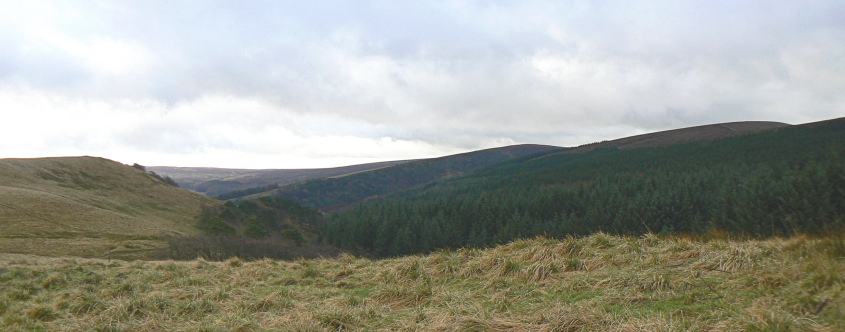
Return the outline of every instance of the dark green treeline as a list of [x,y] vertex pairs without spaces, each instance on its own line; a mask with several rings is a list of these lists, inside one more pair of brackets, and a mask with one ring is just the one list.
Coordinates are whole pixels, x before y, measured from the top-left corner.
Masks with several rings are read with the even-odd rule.
[[274,258],[279,259],[295,259],[301,257],[327,257],[335,254],[336,250],[321,244],[321,235],[326,222],[324,215],[317,210],[291,201],[278,198],[264,197],[257,200],[241,202],[237,204],[230,202],[211,207],[204,208],[198,219],[198,227],[206,232],[198,236],[178,236],[169,238],[168,259],[193,259],[200,257],[210,260],[223,260],[233,257],[248,259]]
[[845,123],[841,119],[811,126],[790,127],[771,132],[667,147],[618,151],[607,150],[575,155],[550,154],[517,160],[394,198],[361,205],[331,216],[324,237],[331,243],[342,247],[362,249],[378,256],[386,256],[425,252],[440,248],[479,247],[503,243],[519,238],[541,235],[556,237],[602,231],[615,234],[672,233],[702,233],[718,230],[746,236],[778,236],[799,233],[817,234],[841,229],[845,222]]

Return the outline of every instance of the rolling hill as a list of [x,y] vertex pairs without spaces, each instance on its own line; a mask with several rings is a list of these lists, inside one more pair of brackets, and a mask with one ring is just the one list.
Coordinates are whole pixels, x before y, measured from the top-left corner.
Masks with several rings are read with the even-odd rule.
[[[431,159],[395,161],[318,169],[269,169],[261,170],[148,166],[151,171],[174,178],[181,187],[225,200],[232,199],[242,200],[274,195],[295,200],[301,203],[327,210],[335,210],[356,202],[402,190],[446,177],[465,174],[495,163],[536,153],[547,152],[551,155],[562,153],[584,153],[595,149],[612,148],[627,149],[673,145],[689,142],[715,139],[780,128],[789,124],[775,122],[750,121],[707,125],[657,132],[563,149],[549,146],[525,145],[491,149]],[[297,185],[312,180],[318,181],[314,183]],[[334,180],[354,175],[352,179]],[[414,165],[394,168],[409,163]],[[430,174],[419,176],[430,171],[425,168],[431,168]],[[361,186],[372,187],[365,190]]]
[[[0,159],[0,251],[8,252],[93,257],[113,253],[141,253],[163,247],[163,236],[193,236],[200,233],[194,222],[203,206],[219,205],[218,201],[168,185],[141,170],[101,158],[73,157],[72,158]],[[452,194],[462,191],[469,193],[501,188],[515,188],[514,183],[526,186],[538,183],[549,185],[561,181],[590,181],[591,177],[608,171],[596,163],[589,167],[572,166],[579,170],[562,177],[561,169],[573,160],[571,152],[581,149],[589,153],[574,154],[586,159],[606,151],[619,151],[676,144],[680,142],[697,141],[784,127],[784,124],[765,122],[744,122],[696,127],[637,136],[570,149],[538,145],[522,145],[478,151],[439,158],[411,161],[400,161],[316,170],[257,170],[191,169],[150,167],[151,170],[189,184],[231,181],[239,186],[270,181],[297,181],[314,176],[323,178],[245,197],[249,199],[270,196],[286,198],[327,211],[336,211],[356,203],[387,197],[400,192],[408,192],[403,196]]]
[[[402,195],[372,200],[331,216],[327,237],[334,243],[385,256],[424,252],[429,254],[373,259],[344,254],[338,257],[286,261],[232,257],[224,261],[136,261],[32,256],[25,253],[96,257],[113,247],[138,252],[157,248],[162,235],[194,235],[192,216],[212,204],[247,231],[250,223],[272,214],[291,219],[291,210],[318,217],[323,215],[275,198],[222,204],[206,197],[170,186],[138,169],[100,158],[0,159],[0,330],[248,330],[593,331],[841,331],[845,326],[844,278],[845,237],[845,122],[844,118],[742,136],[640,149],[606,146],[568,155],[550,147],[539,152],[487,151],[489,159],[506,159],[465,173],[455,172],[410,188]],[[467,155],[450,160],[433,160],[385,177],[390,180],[426,177],[480,161]],[[340,184],[369,184],[362,174],[384,172],[388,169],[339,177]]]
[[313,169],[267,169],[259,170],[192,167],[169,167],[165,166],[147,167],[148,170],[153,171],[159,174],[168,176],[175,180],[181,187],[210,196],[215,196],[235,191],[277,184],[281,186],[289,184],[302,182],[313,179],[341,176],[354,173],[388,167],[404,163],[410,161],[390,161],[388,162],[372,163],[340,167]]
[[554,146],[526,144],[482,150],[437,158],[420,160],[390,167],[338,177],[313,180],[304,183],[287,186],[248,198],[253,198],[270,195],[288,199],[326,211],[333,211],[341,209],[352,204],[394,193],[417,186],[428,184],[448,178],[471,173],[482,168],[512,159],[560,149]]
[[598,149],[616,148],[621,150],[628,149],[668,146],[699,141],[705,141],[765,131],[786,127],[791,125],[778,122],[756,121],[747,121],[743,122],[735,122],[714,124],[690,127],[644,134],[623,138],[584,145],[562,151],[568,154],[583,153]]
[[325,236],[331,243],[348,248],[361,248],[383,256],[410,254],[443,248],[480,247],[506,243],[515,239],[540,235],[559,237],[601,231],[619,234],[728,232],[742,236],[789,236],[797,233],[822,234],[845,227],[845,118],[738,136],[666,146],[625,149],[610,147],[570,154],[557,151],[506,161],[466,175],[411,189],[397,195],[357,205],[332,216]]
[[479,151],[433,159],[420,160],[373,171],[356,174],[338,179],[316,179],[300,184],[284,186],[256,194],[260,189],[246,192],[242,195],[233,196],[242,199],[252,199],[269,195],[273,195],[289,199],[327,211],[337,211],[356,203],[392,194],[418,186],[432,184],[436,181],[468,174],[488,166],[514,159],[529,158],[533,156],[549,157],[560,154],[571,154],[584,153],[598,149],[629,149],[668,146],[691,142],[704,141],[788,127],[788,124],[776,122],[749,121],[715,124],[678,129],[646,134],[584,145],[572,148],[560,148],[538,145],[520,145]]
[[114,255],[138,256],[163,246],[162,236],[191,235],[199,232],[194,223],[203,206],[219,204],[219,202],[201,195],[166,184],[141,170],[106,159],[91,157],[64,157],[31,159],[0,159],[0,252],[36,254],[54,256],[101,257],[111,250]]

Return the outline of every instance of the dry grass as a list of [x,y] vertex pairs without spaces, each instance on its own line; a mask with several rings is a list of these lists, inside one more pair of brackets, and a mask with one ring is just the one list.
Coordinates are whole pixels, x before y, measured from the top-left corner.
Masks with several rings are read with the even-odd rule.
[[145,253],[150,249],[163,246],[162,235],[190,235],[198,232],[193,223],[202,206],[216,203],[209,198],[167,185],[140,170],[105,159],[88,157],[13,159],[0,159],[0,252],[58,256],[105,257],[108,251]]
[[730,241],[647,236],[635,238],[598,234],[582,238],[521,240],[489,250],[468,249],[382,260],[368,260],[345,255],[335,259],[300,260],[293,262],[266,260],[247,262],[236,258],[224,262],[124,261],[8,255],[0,255],[0,330],[145,331],[321,331],[325,330],[528,331],[845,331],[845,267],[840,237]]

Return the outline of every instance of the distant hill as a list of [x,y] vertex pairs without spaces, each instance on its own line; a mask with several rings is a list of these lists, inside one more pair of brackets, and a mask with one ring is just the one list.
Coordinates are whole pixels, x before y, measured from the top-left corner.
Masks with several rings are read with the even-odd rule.
[[111,248],[116,255],[131,256],[144,255],[145,251],[163,247],[162,237],[170,235],[193,235],[199,232],[195,225],[196,218],[203,207],[221,203],[205,196],[169,185],[141,170],[106,159],[90,157],[68,157],[62,158],[18,159],[0,159],[0,252],[61,256],[97,257],[106,255]]
[[[678,233],[706,234],[712,232],[757,237],[824,234],[845,228],[845,117],[823,122],[792,126],[745,135],[656,147],[626,148],[624,144],[589,149],[583,153],[561,153],[557,151],[506,161],[469,174],[406,190],[402,194],[356,205],[331,216],[326,235],[328,241],[341,247],[361,249],[383,256],[411,254],[443,248],[480,247],[506,243],[515,239],[541,235],[558,238],[601,231],[617,234]],[[619,140],[615,142],[645,142],[642,135],[637,139]],[[712,126],[693,130],[710,132]]]
[[[171,177],[182,187],[212,197],[218,197],[223,200],[234,199],[250,199],[267,196],[269,192],[288,185],[319,179],[343,177],[349,175],[386,168],[412,162],[426,160],[402,160],[331,168],[309,169],[264,169],[260,170],[193,167],[173,167],[163,166],[147,167],[147,169],[161,175]],[[589,152],[595,149],[612,148],[626,149],[674,145],[688,142],[708,140],[780,128],[790,125],[778,122],[748,121],[707,125],[652,133],[584,145],[572,148],[561,149],[554,147],[538,152],[564,153],[568,154]],[[461,174],[467,170],[457,170]],[[287,192],[290,188],[281,190]]]
[[549,151],[561,149],[554,146],[525,144],[477,151],[431,159],[419,160],[389,167],[337,177],[312,180],[304,183],[287,186],[261,194],[248,197],[253,198],[270,195],[288,199],[326,211],[333,211],[363,201],[451,177],[468,174],[481,168],[509,160]]
[[777,122],[755,121],[747,121],[745,122],[735,122],[705,125],[650,133],[623,138],[584,145],[562,151],[567,154],[578,153],[583,153],[598,149],[616,148],[622,150],[629,149],[668,146],[699,141],[704,141],[740,135],[776,129],[790,126],[789,124]]
[[[721,138],[787,127],[788,124],[776,122],[750,121],[706,125],[639,135],[625,138],[584,145],[572,148],[562,148],[538,145],[520,145],[496,149],[485,150],[435,159],[421,160],[394,167],[384,168],[374,172],[365,172],[348,179],[317,179],[298,185],[285,186],[257,194],[261,190],[252,190],[236,196],[241,199],[252,199],[272,194],[328,211],[338,210],[352,204],[388,194],[394,193],[444,178],[467,174],[480,168],[513,159],[526,158],[530,156],[547,157],[559,154],[571,154],[584,153],[598,149],[627,149],[668,146],[690,142],[711,140]],[[475,159],[484,161],[476,164]]]
[[308,169],[265,169],[261,170],[241,169],[208,168],[196,167],[167,167],[163,166],[147,167],[148,170],[153,171],[159,174],[168,176],[175,180],[181,187],[210,196],[216,196],[230,192],[276,184],[280,186],[307,181],[312,179],[341,176],[354,173],[388,167],[411,161],[409,159],[404,161],[391,161],[330,168]]

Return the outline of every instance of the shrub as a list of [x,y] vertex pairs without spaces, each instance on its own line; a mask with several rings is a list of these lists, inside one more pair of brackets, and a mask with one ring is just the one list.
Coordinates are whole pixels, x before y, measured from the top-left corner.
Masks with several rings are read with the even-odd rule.
[[281,234],[282,238],[286,239],[293,240],[295,241],[297,246],[301,246],[305,240],[305,239],[300,231],[296,229],[292,228],[289,228],[284,230]]

